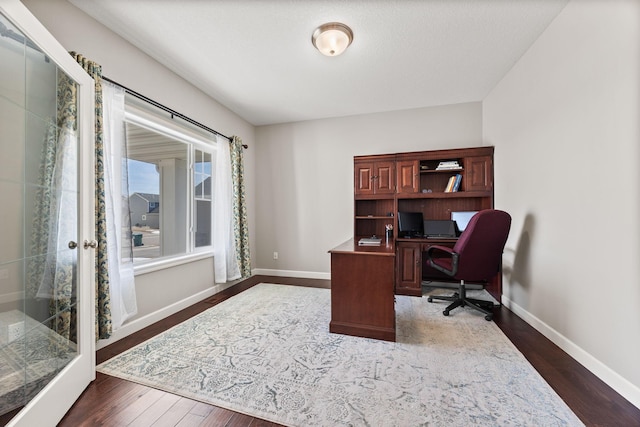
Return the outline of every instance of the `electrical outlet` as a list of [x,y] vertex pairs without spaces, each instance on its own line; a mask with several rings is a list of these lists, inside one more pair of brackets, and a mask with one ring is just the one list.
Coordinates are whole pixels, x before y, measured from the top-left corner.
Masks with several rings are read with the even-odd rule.
[[22,321],[7,325],[7,342],[10,343],[23,337],[25,332],[25,323],[26,322]]
[[0,280],[5,280],[9,279],[9,271],[7,268],[3,268],[1,269],[0,270]]
[[276,260],[277,260],[279,255],[278,256],[278,252],[273,252],[273,259]]

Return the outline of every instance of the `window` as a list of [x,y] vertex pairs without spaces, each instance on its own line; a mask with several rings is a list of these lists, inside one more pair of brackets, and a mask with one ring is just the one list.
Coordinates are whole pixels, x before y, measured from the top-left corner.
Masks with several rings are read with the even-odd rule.
[[127,152],[129,208],[131,217],[134,264],[140,264],[154,259],[181,256],[192,253],[211,251],[212,239],[212,212],[213,164],[215,157],[214,136],[195,131],[186,123],[181,123],[144,110],[127,102],[125,121],[127,140]]
[[195,247],[210,246],[212,243],[212,228],[211,224],[212,212],[212,158],[211,153],[195,149],[194,174],[194,191],[195,211],[194,218],[195,226],[194,230],[195,234]]

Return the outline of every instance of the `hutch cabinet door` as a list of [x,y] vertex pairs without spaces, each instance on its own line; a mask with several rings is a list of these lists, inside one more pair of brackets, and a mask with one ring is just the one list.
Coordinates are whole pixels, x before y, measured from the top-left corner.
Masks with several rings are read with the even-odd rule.
[[399,161],[396,163],[397,175],[397,193],[417,193],[419,188],[419,160],[410,160],[408,161]]
[[386,161],[382,162],[376,162],[374,165],[374,186],[375,194],[391,194],[395,193],[395,161]]
[[391,194],[395,193],[395,161],[379,161],[375,162],[354,162],[354,191],[357,195],[380,194]]
[[491,156],[480,156],[478,157],[470,157],[465,159],[465,179],[463,179],[463,184],[465,191],[484,191],[492,189],[492,163]]
[[396,288],[396,294],[419,296],[423,295],[421,286],[422,280],[422,261],[421,244],[418,242],[397,242],[397,264],[396,269],[397,273]]
[[355,194],[361,195],[370,194],[374,194],[374,185],[373,181],[374,173],[374,162],[356,162],[354,165],[354,174],[355,172],[354,181],[354,190]]

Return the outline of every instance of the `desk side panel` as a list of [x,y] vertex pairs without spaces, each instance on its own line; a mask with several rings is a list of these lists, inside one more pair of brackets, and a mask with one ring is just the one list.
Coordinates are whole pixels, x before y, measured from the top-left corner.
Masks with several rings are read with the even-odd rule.
[[352,254],[332,253],[331,258],[331,306],[332,314],[330,328],[331,332],[395,341],[394,277],[394,268],[395,258],[391,256],[381,256],[373,254],[356,253]]

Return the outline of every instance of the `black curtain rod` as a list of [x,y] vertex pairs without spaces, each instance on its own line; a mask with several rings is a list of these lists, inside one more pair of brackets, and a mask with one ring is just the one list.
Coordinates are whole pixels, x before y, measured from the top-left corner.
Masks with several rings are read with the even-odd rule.
[[[102,79],[120,87],[126,91],[126,92],[135,97],[142,100],[171,114],[172,118],[175,116],[211,133],[226,138],[229,142],[233,139],[206,126],[167,107],[117,82],[105,76],[101,76]],[[249,145],[243,144],[243,148],[247,149]]]

